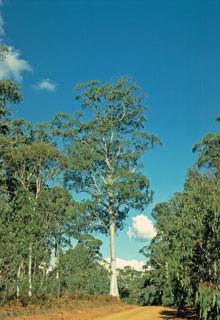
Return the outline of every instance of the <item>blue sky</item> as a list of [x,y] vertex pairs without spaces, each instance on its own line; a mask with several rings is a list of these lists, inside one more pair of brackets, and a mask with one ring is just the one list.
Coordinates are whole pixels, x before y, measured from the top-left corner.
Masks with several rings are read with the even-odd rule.
[[[220,113],[220,0],[212,0],[86,0],[0,0],[0,41],[10,46],[10,54],[7,62],[0,65],[0,78],[10,78],[17,81],[22,87],[25,99],[16,110],[16,117],[22,117],[33,122],[49,121],[58,111],[73,112],[80,106],[74,101],[73,87],[77,83],[96,79],[107,82],[118,76],[125,75],[131,76],[148,95],[147,103],[150,107],[147,115],[149,119],[147,130],[159,136],[163,142],[163,146],[149,152],[144,158],[144,171],[149,178],[155,194],[153,204],[143,213],[150,218],[151,210],[156,203],[168,200],[174,192],[182,190],[186,172],[196,162],[196,156],[192,152],[193,145],[201,140],[209,132],[217,132],[219,128],[214,118]],[[151,226],[147,220],[137,212],[133,212],[127,222],[127,227],[118,235],[117,254],[122,259],[145,259],[137,251],[147,244],[147,240],[139,241],[144,232],[150,237]],[[104,241],[102,249],[104,256],[108,257],[108,242]],[[134,238],[129,238],[127,233],[129,229]]]

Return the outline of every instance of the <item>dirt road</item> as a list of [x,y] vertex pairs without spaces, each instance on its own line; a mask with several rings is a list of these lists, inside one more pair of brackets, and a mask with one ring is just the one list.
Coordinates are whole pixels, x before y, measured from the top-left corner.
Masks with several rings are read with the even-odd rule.
[[83,310],[77,310],[73,311],[61,310],[55,312],[51,312],[42,314],[37,314],[18,316],[5,316],[0,319],[9,320],[72,320],[172,320],[176,320],[176,313],[173,309],[162,307],[151,306],[147,307],[140,307],[128,305],[120,305],[116,306],[105,306],[97,308],[87,308]]
[[96,320],[148,320],[177,319],[176,316],[175,318],[176,313],[175,311],[169,308],[159,307],[155,307],[149,306],[151,307],[140,307],[134,308],[134,309],[108,315],[101,317],[93,318]]

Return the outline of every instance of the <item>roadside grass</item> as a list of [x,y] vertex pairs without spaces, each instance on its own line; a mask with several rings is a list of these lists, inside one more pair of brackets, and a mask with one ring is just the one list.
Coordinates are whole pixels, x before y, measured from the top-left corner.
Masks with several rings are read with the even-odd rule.
[[32,298],[22,298],[13,300],[7,303],[0,307],[0,320],[11,316],[20,316],[41,314],[45,314],[49,312],[58,310],[73,311],[82,310],[90,308],[96,308],[115,305],[121,306],[126,305],[116,298],[109,296],[104,296],[81,294],[66,294],[58,299],[51,295],[47,295],[35,296]]
[[[124,311],[138,306],[129,305],[116,298],[109,296],[105,296],[82,294],[65,294],[59,298],[59,299],[51,295],[45,295],[35,296],[31,298],[23,298],[12,300],[0,307],[0,320],[4,320],[15,319],[20,317],[24,317],[30,319],[34,318],[36,315],[40,319],[55,319],[48,314],[62,314],[70,312],[70,313],[74,314],[74,319],[87,319],[87,317],[82,315],[78,318],[76,314],[83,311],[85,315],[88,310],[91,314],[99,316],[104,313]],[[185,319],[198,320],[197,313],[197,309],[193,307],[189,307],[178,311],[174,309],[169,311],[165,309],[160,312],[161,316],[161,319]],[[55,318],[58,319],[64,319],[63,315],[62,317]],[[67,319],[73,318],[71,317],[64,317]]]

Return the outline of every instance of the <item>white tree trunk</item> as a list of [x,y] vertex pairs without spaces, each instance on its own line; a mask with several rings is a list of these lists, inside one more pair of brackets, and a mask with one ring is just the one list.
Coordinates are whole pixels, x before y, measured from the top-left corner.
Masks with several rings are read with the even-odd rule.
[[19,298],[20,294],[20,282],[21,270],[23,267],[23,258],[21,258],[21,261],[20,261],[17,273],[17,277],[16,292],[16,297]]
[[17,273],[17,278],[16,293],[16,297],[19,298],[20,294],[20,263],[19,266]]
[[30,243],[29,246],[29,259],[28,274],[28,282],[29,286],[28,295],[30,298],[32,295],[32,243]]
[[55,254],[56,260],[55,259],[56,273],[56,279],[58,287],[57,288],[57,297],[59,300],[60,294],[60,272],[59,268],[60,260],[60,248],[58,244],[55,250]]
[[115,218],[113,214],[110,214],[110,264],[111,268],[110,279],[110,295],[115,297],[119,297],[118,287],[117,282],[116,263],[116,246],[115,242],[116,232],[116,222]]

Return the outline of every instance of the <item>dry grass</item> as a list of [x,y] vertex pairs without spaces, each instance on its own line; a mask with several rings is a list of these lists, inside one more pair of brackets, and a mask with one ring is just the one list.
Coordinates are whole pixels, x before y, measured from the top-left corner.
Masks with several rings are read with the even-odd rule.
[[191,308],[181,313],[177,313],[175,309],[160,307],[141,307],[129,305],[123,303],[117,299],[109,296],[81,295],[67,294],[58,299],[52,296],[47,296],[35,297],[31,300],[23,299],[13,301],[0,308],[0,320],[74,320],[88,320],[105,317],[106,319],[111,318],[110,313],[114,319],[118,319],[116,313],[120,312],[127,314],[126,319],[133,319],[132,314],[147,312],[143,315],[144,319],[155,319],[191,319],[196,320],[196,310]]
[[[52,312],[57,314],[61,312],[68,312],[73,313],[80,312],[93,309],[106,308],[106,310],[111,309],[116,309],[120,311],[121,309],[126,308],[126,305],[121,302],[117,299],[109,296],[103,296],[75,294],[67,294],[58,299],[54,297],[49,295],[47,296],[35,297],[32,299],[22,299],[11,301],[0,308],[0,320],[12,319],[12,318],[20,316],[17,319],[21,319],[20,317],[23,319],[28,319],[31,314],[32,318],[34,316],[41,315],[45,317],[41,319],[46,319],[45,315]],[[52,319],[51,317],[47,319]]]

